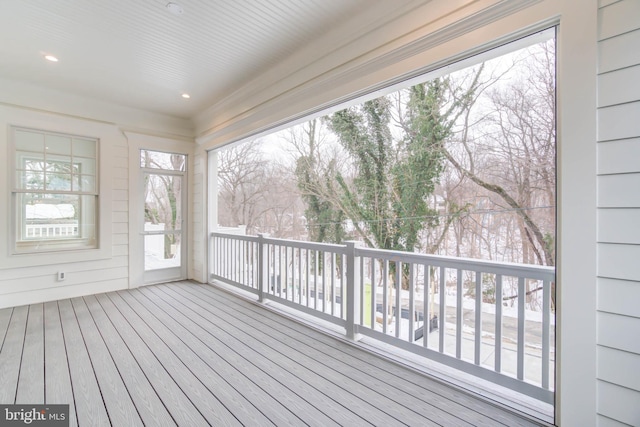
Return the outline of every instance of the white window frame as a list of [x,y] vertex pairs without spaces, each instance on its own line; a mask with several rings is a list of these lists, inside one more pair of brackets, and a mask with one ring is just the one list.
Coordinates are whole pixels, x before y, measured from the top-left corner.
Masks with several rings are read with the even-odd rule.
[[[11,226],[10,255],[34,254],[52,252],[75,250],[99,249],[99,188],[100,140],[97,138],[17,126],[10,126],[9,160],[11,178]],[[91,141],[95,144],[93,157],[84,155],[74,156],[73,151],[73,142],[68,156],[73,165],[75,158],[85,158],[93,161],[95,166],[92,174],[94,182],[91,191],[85,191],[73,188],[74,175],[80,181],[83,174],[79,173],[71,173],[71,186],[70,190],[46,189],[28,189],[18,183],[18,171],[23,170],[17,162],[19,150],[16,145],[16,131],[43,135],[44,139],[48,136],[55,136],[86,141]],[[79,211],[77,229],[78,236],[74,236],[55,238],[28,238],[26,231],[25,205],[20,202],[21,196],[29,194],[74,196],[79,198]],[[83,199],[93,198],[92,212],[82,208]],[[46,159],[47,155],[46,148],[41,151],[33,151],[34,155],[38,154],[37,159]]]

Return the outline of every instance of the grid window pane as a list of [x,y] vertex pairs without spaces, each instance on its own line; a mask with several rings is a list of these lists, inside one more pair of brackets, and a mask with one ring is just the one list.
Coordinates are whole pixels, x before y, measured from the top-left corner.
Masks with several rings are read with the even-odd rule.
[[31,252],[40,252],[97,247],[97,208],[98,204],[97,163],[97,140],[23,129],[13,129],[16,165],[12,200],[15,219],[16,235],[14,250],[18,253]]
[[146,150],[141,150],[140,166],[144,168],[148,168],[179,171],[186,171],[186,156],[181,154],[169,153]]
[[45,149],[47,153],[70,155],[71,153],[71,139],[72,138],[58,135],[46,135],[45,142],[46,146]]
[[96,141],[94,140],[78,138],[73,138],[73,153],[74,157],[77,156],[93,158],[97,157],[96,156]]
[[26,131],[16,130],[14,136],[14,141],[16,149],[19,150],[37,152],[44,152],[44,134],[36,132],[32,132]]

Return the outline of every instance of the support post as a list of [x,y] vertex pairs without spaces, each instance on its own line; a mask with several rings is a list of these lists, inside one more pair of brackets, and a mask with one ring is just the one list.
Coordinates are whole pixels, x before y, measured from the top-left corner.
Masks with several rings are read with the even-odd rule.
[[268,281],[268,264],[266,258],[268,249],[265,240],[269,235],[264,233],[258,233],[258,284],[257,288],[258,294],[258,298],[259,302],[263,303],[265,299],[264,298],[264,294],[265,286],[268,286],[267,279]]
[[358,340],[358,322],[360,318],[360,279],[359,275],[360,267],[360,257],[356,255],[356,248],[362,243],[354,241],[346,241],[347,273],[347,296],[346,301],[347,305],[346,322],[346,334],[349,339]]

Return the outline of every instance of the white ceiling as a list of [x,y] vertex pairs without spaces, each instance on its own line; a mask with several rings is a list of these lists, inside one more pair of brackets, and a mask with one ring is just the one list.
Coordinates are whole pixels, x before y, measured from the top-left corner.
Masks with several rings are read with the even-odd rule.
[[[134,108],[185,118],[191,118],[267,70],[362,12],[375,6],[381,12],[375,17],[369,12],[360,27],[364,32],[367,27],[408,1],[398,0],[175,0],[185,11],[179,17],[170,13],[166,7],[168,0],[0,0],[0,78],[24,82]],[[42,59],[46,53],[59,57],[59,62],[53,63]],[[191,100],[180,97],[183,92],[190,93]],[[356,27],[349,37],[358,37]]]

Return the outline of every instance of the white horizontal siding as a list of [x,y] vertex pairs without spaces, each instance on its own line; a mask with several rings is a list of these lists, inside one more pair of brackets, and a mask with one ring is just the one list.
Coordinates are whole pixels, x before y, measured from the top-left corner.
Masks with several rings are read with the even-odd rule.
[[113,257],[108,259],[78,262],[58,265],[52,264],[42,265],[22,268],[18,268],[3,270],[0,275],[0,294],[14,292],[17,290],[12,288],[12,284],[21,279],[37,281],[41,280],[59,285],[66,282],[55,283],[57,271],[63,270],[72,275],[77,272],[81,272],[94,271],[98,269],[108,269],[121,267],[127,265],[127,256]]
[[640,45],[640,29],[635,31],[621,35],[617,37],[605,40],[599,43],[598,50],[599,64],[598,68],[600,74],[640,64],[640,49],[636,48]]
[[[640,318],[640,304],[637,303],[640,301],[640,282],[634,281],[616,279],[600,278],[598,282],[597,290],[597,306],[598,310],[628,316]],[[640,334],[640,331],[636,331],[635,335]]]
[[[640,245],[609,244],[601,243],[598,246],[598,273],[599,277],[640,281]],[[640,329],[638,332],[638,337],[640,337]]]
[[[0,291],[3,301],[10,295],[14,293],[21,294],[27,292],[41,290],[45,290],[57,287],[65,287],[89,285],[95,282],[127,279],[128,275],[128,266],[109,266],[105,268],[98,268],[87,271],[79,271],[75,270],[74,265],[70,263],[58,267],[57,270],[46,276],[34,277],[22,277],[7,281],[0,282]],[[63,281],[57,281],[56,276],[57,271],[64,271],[67,278]]]
[[640,355],[606,347],[601,346],[598,350],[598,358],[599,362],[598,371],[598,378],[607,382],[612,383],[640,392],[640,370],[635,368],[640,365]]
[[623,0],[598,0],[598,7],[600,8],[605,7],[612,4]]
[[600,209],[598,213],[599,226],[598,229],[598,241],[604,243],[640,244],[640,209]]
[[602,108],[598,109],[598,141],[604,141],[640,137],[640,120],[637,119],[640,117],[640,102],[635,102]]
[[597,330],[598,343],[603,346],[609,347],[636,354],[640,354],[640,339],[638,339],[640,328],[640,318],[626,316],[603,312],[599,312],[597,318],[598,323]]
[[617,36],[624,33],[636,30],[640,26],[638,25],[640,14],[640,1],[634,0],[626,0],[611,4],[599,10],[599,17],[598,39],[601,40]]
[[640,425],[640,337],[640,290],[640,87],[637,83],[640,79],[640,1],[630,0],[611,2],[604,0],[599,3],[598,79],[598,153],[597,174],[598,205],[597,316],[597,409],[599,426]]
[[601,107],[609,106],[637,101],[640,97],[640,69],[640,65],[636,65],[614,71],[598,76],[598,82],[600,94],[598,98],[598,106]]
[[31,290],[23,290],[19,292],[3,295],[1,300],[3,307],[10,307],[23,305],[27,302],[39,302],[50,301],[113,291],[124,289],[128,287],[128,278],[108,279],[104,279],[94,275],[93,279],[84,283],[73,285],[66,284],[63,286],[49,286]]
[[640,392],[639,392],[610,383],[602,381],[598,381],[597,387],[598,397],[598,412],[601,414],[631,426],[640,426]]
[[640,138],[633,138],[606,142],[598,144],[598,174],[615,174],[636,172],[640,172]]
[[598,415],[597,418],[597,422],[596,426],[599,427],[629,427],[629,424],[623,423],[620,422],[602,415]]
[[597,180],[598,188],[598,207],[613,208],[636,208],[640,207],[640,173],[634,173],[630,174],[608,175],[599,176]]

